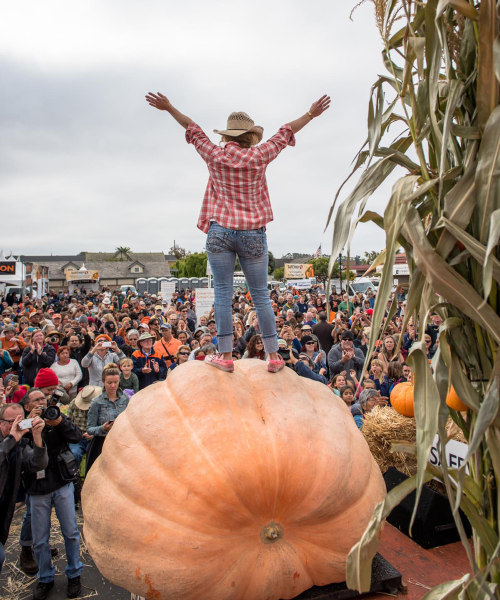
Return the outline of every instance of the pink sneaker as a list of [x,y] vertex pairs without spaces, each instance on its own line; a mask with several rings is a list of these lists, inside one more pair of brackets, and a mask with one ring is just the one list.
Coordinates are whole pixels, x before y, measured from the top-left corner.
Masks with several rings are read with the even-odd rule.
[[226,372],[234,372],[234,364],[233,360],[224,360],[220,354],[210,356],[206,356],[204,362]]
[[282,357],[280,355],[279,360],[273,360],[269,359],[267,364],[268,366],[268,371],[272,373],[275,373],[281,370],[285,365],[285,364]]

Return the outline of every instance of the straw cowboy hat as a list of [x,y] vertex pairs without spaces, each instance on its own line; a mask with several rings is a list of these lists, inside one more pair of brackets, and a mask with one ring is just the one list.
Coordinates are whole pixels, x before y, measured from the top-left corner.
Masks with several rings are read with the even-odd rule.
[[260,126],[256,126],[254,122],[247,113],[239,111],[241,112],[234,112],[229,115],[227,122],[227,129],[223,130],[214,130],[215,133],[232,137],[236,137],[247,132],[255,133],[258,137],[259,141],[262,139],[263,133],[263,128]]
[[102,388],[98,386],[94,386],[88,385],[83,388],[75,398],[74,401],[77,408],[84,411],[88,410],[93,399],[100,395],[102,392]]

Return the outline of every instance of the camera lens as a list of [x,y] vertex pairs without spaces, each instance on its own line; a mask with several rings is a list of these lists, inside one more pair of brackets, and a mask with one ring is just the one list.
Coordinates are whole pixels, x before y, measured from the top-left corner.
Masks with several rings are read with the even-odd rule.
[[60,417],[61,413],[61,412],[58,406],[49,406],[43,410],[41,415],[43,419],[46,419],[52,421],[56,420]]

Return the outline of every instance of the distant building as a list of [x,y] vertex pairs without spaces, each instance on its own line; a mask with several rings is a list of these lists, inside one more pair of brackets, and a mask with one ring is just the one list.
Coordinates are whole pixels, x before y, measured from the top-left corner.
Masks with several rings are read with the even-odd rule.
[[50,291],[59,291],[68,289],[68,274],[80,270],[84,264],[86,269],[97,271],[100,287],[118,288],[123,285],[133,285],[138,287],[138,282],[146,280],[151,281],[169,278],[172,276],[170,268],[175,262],[175,257],[166,255],[162,252],[138,253],[117,251],[108,253],[102,252],[83,252],[73,255],[65,255],[21,256],[21,261],[48,265],[49,269],[48,277]]

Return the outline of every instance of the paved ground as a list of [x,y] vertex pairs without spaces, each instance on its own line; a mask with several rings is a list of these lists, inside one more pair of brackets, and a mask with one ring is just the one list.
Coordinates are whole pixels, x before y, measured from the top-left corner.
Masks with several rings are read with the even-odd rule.
[[[36,577],[26,576],[19,568],[19,555],[20,549],[18,541],[21,523],[24,512],[24,507],[16,512],[6,547],[6,560],[0,578],[0,599],[5,600],[30,600],[32,596],[32,589],[36,582]],[[82,536],[81,549],[81,556],[84,567],[81,578],[83,586],[81,598],[99,598],[107,600],[130,600],[131,596],[129,592],[112,584],[101,576],[93,562],[86,548]],[[51,544],[59,549],[59,555],[53,560],[56,570],[55,585],[49,596],[49,600],[66,600],[66,579],[64,571],[66,565],[63,539],[59,529],[57,518],[54,513],[52,519]],[[83,523],[81,512],[77,513],[80,530]]]

